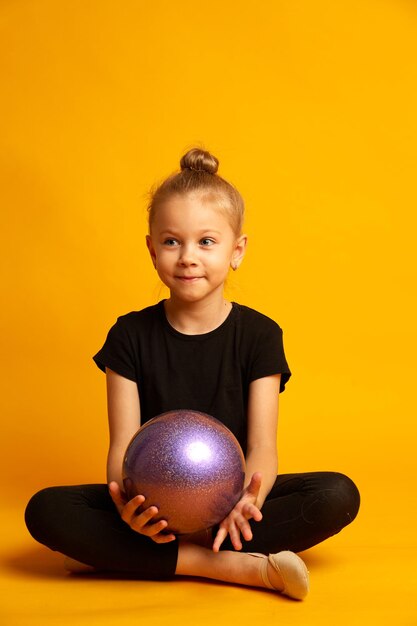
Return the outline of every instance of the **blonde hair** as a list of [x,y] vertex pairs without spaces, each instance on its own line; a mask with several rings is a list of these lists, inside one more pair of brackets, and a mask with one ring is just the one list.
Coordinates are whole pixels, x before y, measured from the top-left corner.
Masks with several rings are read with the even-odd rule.
[[224,210],[234,231],[237,236],[241,234],[244,215],[244,201],[238,190],[230,183],[217,174],[219,162],[217,158],[208,152],[199,148],[192,148],[180,160],[180,171],[172,174],[160,184],[151,190],[148,208],[149,218],[149,230],[150,230],[158,207],[172,195],[183,195],[195,193],[204,201],[215,203],[219,209]]

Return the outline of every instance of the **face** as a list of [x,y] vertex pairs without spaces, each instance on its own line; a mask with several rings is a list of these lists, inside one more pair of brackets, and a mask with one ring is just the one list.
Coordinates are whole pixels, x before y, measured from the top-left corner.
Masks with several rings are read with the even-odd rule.
[[147,240],[147,245],[161,281],[170,289],[171,297],[187,302],[192,302],[223,297],[223,288],[230,266],[239,265],[243,258],[246,246],[246,235],[237,237],[232,228],[225,212],[208,202],[203,202],[197,195],[173,196],[157,209]]

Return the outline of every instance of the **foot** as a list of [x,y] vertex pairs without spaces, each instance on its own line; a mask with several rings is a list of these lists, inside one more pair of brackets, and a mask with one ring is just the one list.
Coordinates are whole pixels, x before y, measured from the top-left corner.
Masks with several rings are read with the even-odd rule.
[[306,566],[300,557],[290,551],[283,551],[267,556],[262,554],[254,553],[248,553],[262,559],[260,563],[260,573],[265,586],[268,588],[276,590],[294,599],[301,600],[308,594],[309,588],[309,574]]

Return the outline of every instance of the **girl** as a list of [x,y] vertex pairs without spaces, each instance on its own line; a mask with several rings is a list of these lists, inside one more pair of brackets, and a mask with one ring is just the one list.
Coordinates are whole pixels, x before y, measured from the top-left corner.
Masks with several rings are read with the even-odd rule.
[[[155,305],[119,317],[93,361],[106,373],[110,443],[107,462],[108,485],[52,486],[34,495],[26,508],[26,524],[36,540],[67,555],[70,569],[91,569],[117,572],[143,579],[168,579],[176,575],[190,575],[273,589],[295,599],[303,599],[308,591],[308,571],[298,553],[337,533],[354,519],[359,507],[359,493],[353,482],[345,475],[334,472],[277,475],[277,429],[278,399],[291,375],[284,353],[281,328],[273,320],[250,308],[224,299],[223,290],[229,269],[237,270],[244,257],[248,237],[242,233],[244,203],[237,189],[217,174],[218,160],[205,150],[191,149],[180,159],[181,171],[170,176],[153,193],[149,208],[149,233],[145,239],[155,269],[171,296]],[[246,479],[240,501],[219,525],[202,533],[177,537],[164,531],[167,521],[152,522],[158,510],[152,505],[139,514],[137,510],[145,498],[140,494],[128,502],[124,492],[121,471],[125,449],[139,426],[158,414],[174,409],[194,409],[213,415],[228,426],[240,442],[246,457]]]

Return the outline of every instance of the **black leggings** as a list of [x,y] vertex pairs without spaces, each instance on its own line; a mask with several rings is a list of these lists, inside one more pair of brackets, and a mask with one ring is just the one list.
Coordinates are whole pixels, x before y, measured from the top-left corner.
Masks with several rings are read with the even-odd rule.
[[[121,519],[111,499],[106,484],[93,484],[74,486],[50,487],[37,492],[30,500],[25,511],[25,520],[29,531],[36,540],[52,549],[98,569],[121,573],[143,579],[168,579],[174,576],[177,562],[178,540],[159,545],[149,538],[134,531]],[[243,541],[243,551],[273,553],[283,550],[303,551],[337,533],[354,519],[359,509],[360,499],[357,487],[347,476],[333,471],[279,475],[262,508],[263,518],[260,522],[250,521],[254,537],[250,542]],[[228,536],[220,549],[224,550],[234,550]]]

